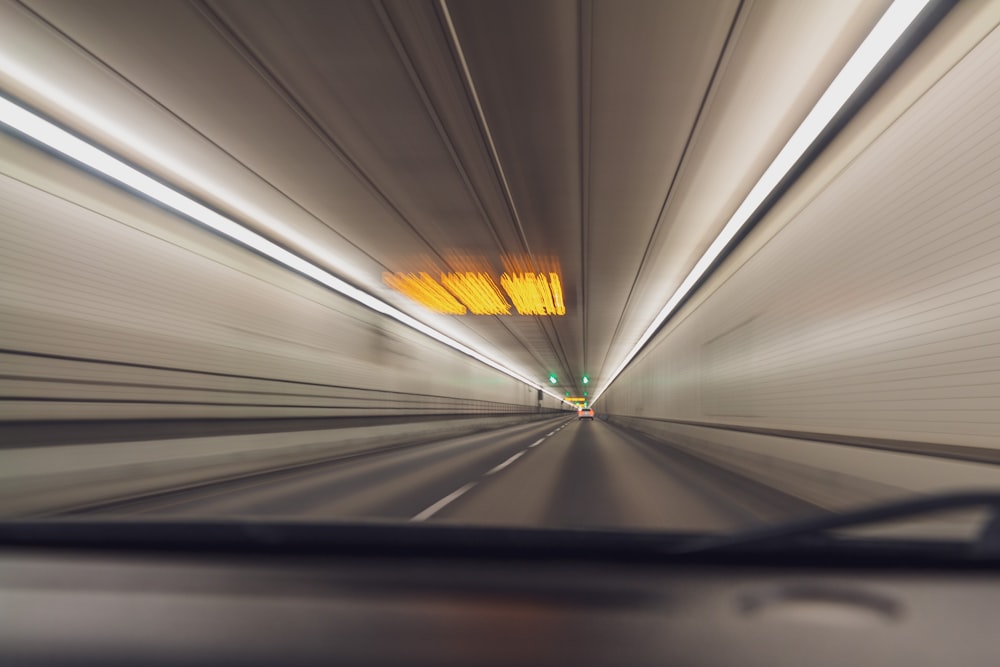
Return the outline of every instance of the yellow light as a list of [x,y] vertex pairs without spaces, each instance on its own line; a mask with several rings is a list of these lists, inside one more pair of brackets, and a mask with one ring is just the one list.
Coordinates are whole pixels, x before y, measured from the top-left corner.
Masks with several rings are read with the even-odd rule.
[[386,284],[418,303],[436,312],[450,314],[465,314],[467,309],[427,273],[422,272],[418,275],[410,273],[383,273],[383,279]]
[[519,314],[524,315],[565,315],[566,309],[563,300],[561,283],[557,273],[550,273],[547,281],[545,274],[528,272],[526,273],[504,273],[501,277],[501,284],[513,302]]
[[454,273],[442,274],[441,281],[446,288],[476,315],[491,315],[510,314],[510,305],[492,279],[488,274],[481,272],[465,272],[463,273]]
[[458,251],[449,251],[444,254],[445,268],[439,267],[431,257],[419,257],[417,265],[424,269],[419,273],[386,273],[384,279],[386,283],[419,303],[437,312],[450,314],[505,315],[514,313],[511,302],[515,305],[517,314],[531,316],[562,315],[566,313],[558,259],[552,256],[506,255],[500,256],[505,272],[497,285],[495,269],[485,257]]
[[556,315],[565,315],[566,311],[564,303],[560,277],[557,273],[549,272],[549,278],[552,296],[554,301]]

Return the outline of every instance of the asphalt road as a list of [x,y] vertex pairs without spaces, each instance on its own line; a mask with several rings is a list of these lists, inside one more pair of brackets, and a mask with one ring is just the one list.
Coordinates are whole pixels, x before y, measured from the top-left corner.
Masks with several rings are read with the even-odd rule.
[[266,474],[104,506],[95,513],[121,515],[155,514],[176,517],[257,517],[332,520],[376,518],[416,521],[442,521],[480,525],[730,531],[764,522],[789,519],[809,511],[793,500],[707,466],[665,446],[599,420],[578,422],[575,416],[450,439],[441,442],[364,455],[308,467]]

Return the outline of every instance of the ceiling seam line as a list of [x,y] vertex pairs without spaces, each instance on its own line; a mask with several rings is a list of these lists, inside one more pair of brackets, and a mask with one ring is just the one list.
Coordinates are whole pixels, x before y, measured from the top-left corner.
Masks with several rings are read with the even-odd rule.
[[[380,261],[327,224],[317,215],[290,197],[273,183],[250,167],[188,122],[166,107],[155,98],[96,55],[71,38],[65,33],[22,2],[18,0],[17,4],[26,12],[30,14],[69,46],[84,56],[88,60],[114,77],[125,86],[139,94],[140,96],[185,127],[265,184],[281,197],[291,203],[311,218],[321,224],[346,243],[378,265],[388,269]],[[265,232],[257,231],[274,244],[285,247],[281,241],[271,237]],[[171,185],[188,196],[201,201],[203,198]],[[127,160],[116,154],[117,158],[132,164],[131,160]]]
[[579,51],[580,67],[579,95],[581,167],[580,172],[581,205],[580,270],[580,286],[581,320],[582,324],[581,341],[583,353],[583,374],[588,374],[589,344],[589,282],[591,277],[589,269],[590,245],[590,223],[591,151],[592,93],[593,23],[593,0],[580,0],[579,19],[580,47]]
[[740,0],[731,23],[718,58],[705,90],[693,123],[681,153],[677,167],[670,181],[664,199],[649,237],[621,312],[609,345],[601,362],[600,371],[603,375],[614,341],[621,331],[627,309],[632,301],[638,280],[648,260],[651,246],[661,227],[664,215],[669,207],[671,196],[681,173],[694,138],[703,120],[704,111],[717,83],[721,68],[727,57],[736,29],[744,15],[744,7],[754,0]]
[[379,0],[374,6],[381,22],[411,80],[412,85],[417,93],[448,152],[468,192],[501,253],[509,253],[491,217],[487,212],[481,197],[472,182],[465,164],[461,158],[428,92],[425,84],[405,47],[390,13],[385,6],[384,0]]
[[[493,159],[495,168],[504,191],[506,200],[529,260],[534,270],[534,259],[516,205],[510,185],[505,172],[476,87],[453,20],[445,0],[438,0],[438,5],[455,53],[464,76],[466,87],[477,113],[481,128]],[[568,362],[563,345],[555,331],[555,342],[550,333],[541,322],[537,322],[557,359],[561,357],[561,364],[569,371]]]
[[[570,377],[571,388],[575,391],[581,391],[576,383],[576,376],[573,371],[573,367],[567,354],[565,346],[554,321],[536,318],[540,326],[551,344],[554,337],[553,351]],[[577,97],[577,107],[578,121],[582,122],[579,100],[580,100],[580,79],[582,75],[579,58],[582,47],[582,34],[579,29],[582,22],[582,6],[577,2],[577,37],[578,69],[577,82],[578,86]],[[546,329],[546,324],[551,328],[551,336]],[[582,163],[582,153],[580,157]]]
[[225,21],[201,0],[191,0],[192,4],[199,9],[204,8],[203,15],[209,23],[226,41],[257,73],[265,82],[300,119],[303,123],[320,141],[333,156],[338,159],[359,182],[400,222],[408,228],[422,242],[424,246],[446,266],[451,266],[448,262],[426,238],[419,231],[389,196],[376,185],[374,181],[355,159],[326,131],[316,118],[300,100],[285,86],[280,82],[280,78],[256,55],[230,27]]
[[[495,244],[502,254],[509,253],[499,233],[487,212],[481,198],[472,183],[466,167],[459,155],[429,94],[400,36],[394,21],[383,0],[378,0],[374,6],[379,19],[409,77],[414,88],[424,105],[425,111],[432,122],[481,217],[493,237]],[[545,365],[528,344],[514,333],[500,315],[493,317],[509,335],[540,365]]]
[[445,23],[450,40],[464,77],[466,87],[472,99],[483,132],[502,186],[517,229],[525,249],[530,257],[531,251],[524,228],[519,215],[507,177],[505,172],[483,108],[453,21],[446,0],[438,0],[438,5]]
[[523,347],[539,366],[546,366],[545,360],[539,357],[536,351],[514,330],[510,326],[503,318],[497,316],[496,319],[498,322],[511,336],[515,340]]

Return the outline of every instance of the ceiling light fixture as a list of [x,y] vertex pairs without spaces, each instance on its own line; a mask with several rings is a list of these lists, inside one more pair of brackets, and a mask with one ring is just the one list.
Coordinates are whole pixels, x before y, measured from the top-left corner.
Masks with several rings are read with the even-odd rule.
[[892,48],[932,0],[895,0],[845,65],[752,189],[716,238],[687,275],[630,351],[610,375],[592,401],[596,402],[645,345],[660,327],[677,309],[731,242],[750,221],[757,210],[791,171],[799,160],[814,143]]
[[313,280],[346,297],[399,322],[531,387],[541,390],[565,404],[564,399],[543,386],[483,355],[470,347],[439,332],[426,324],[335,276],[324,269],[292,253],[262,236],[138,170],[99,148],[79,138],[38,115],[0,95],[0,123],[69,159],[93,170],[113,181],[209,228],[236,242],[258,252],[272,260]]

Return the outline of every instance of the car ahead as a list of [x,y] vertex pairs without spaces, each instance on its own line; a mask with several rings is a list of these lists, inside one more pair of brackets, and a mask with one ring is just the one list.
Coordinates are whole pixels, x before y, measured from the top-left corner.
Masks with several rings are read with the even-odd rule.
[[593,420],[594,418],[594,413],[593,409],[589,408],[580,408],[578,411],[578,420],[588,419]]

